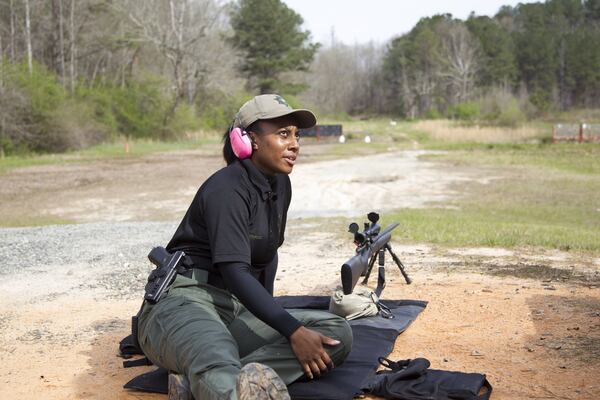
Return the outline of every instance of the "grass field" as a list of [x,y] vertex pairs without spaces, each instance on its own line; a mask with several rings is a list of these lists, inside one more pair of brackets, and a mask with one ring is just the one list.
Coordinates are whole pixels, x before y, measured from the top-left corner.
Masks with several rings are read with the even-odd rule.
[[447,150],[446,154],[430,156],[431,159],[443,160],[458,164],[480,164],[504,166],[521,166],[536,167],[553,171],[561,171],[587,175],[595,175],[600,174],[600,144],[583,144],[571,143],[551,144],[547,143],[535,144],[489,144],[471,143],[449,144],[438,143],[429,147],[430,149],[441,150]]
[[15,168],[39,165],[60,164],[78,162],[85,162],[94,161],[100,159],[135,157],[149,154],[172,151],[195,149],[208,144],[215,144],[219,142],[220,138],[215,133],[215,136],[201,139],[196,139],[167,142],[148,140],[131,140],[127,142],[124,140],[120,140],[110,143],[101,144],[82,150],[69,152],[58,154],[36,154],[12,156],[8,156],[0,159],[0,174]]
[[385,219],[401,221],[402,226],[400,237],[405,240],[452,246],[491,246],[508,247],[533,246],[600,253],[600,213],[598,198],[600,191],[600,179],[581,178],[563,174],[540,178],[533,170],[508,178],[504,178],[486,185],[471,183],[461,188],[465,196],[452,204],[453,208],[438,208],[398,210]]
[[474,143],[484,144],[545,142],[551,140],[551,125],[543,122],[534,122],[515,128],[466,124],[459,121],[438,120],[397,121],[387,118],[373,118],[375,119],[338,121],[325,119],[319,123],[326,124],[342,124],[344,134],[352,139],[361,139],[368,135],[384,142],[392,142],[400,146],[407,143],[413,146],[415,142],[422,146],[438,146]]

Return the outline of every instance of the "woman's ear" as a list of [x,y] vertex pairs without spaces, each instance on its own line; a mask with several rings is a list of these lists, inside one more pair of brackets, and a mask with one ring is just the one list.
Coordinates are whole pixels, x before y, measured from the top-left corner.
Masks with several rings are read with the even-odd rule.
[[248,135],[250,139],[253,151],[258,149],[258,146],[256,140],[256,134],[253,132],[249,132]]

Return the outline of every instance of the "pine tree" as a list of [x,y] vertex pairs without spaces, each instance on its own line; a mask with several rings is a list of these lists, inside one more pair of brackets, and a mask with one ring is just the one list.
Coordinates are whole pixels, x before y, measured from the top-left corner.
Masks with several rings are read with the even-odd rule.
[[515,21],[518,28],[513,34],[516,47],[516,55],[522,80],[527,86],[532,103],[544,111],[551,108],[553,102],[552,95],[558,84],[557,73],[559,66],[559,61],[557,57],[557,50],[556,35],[548,18],[548,13],[544,4],[540,3],[520,4]]
[[486,16],[471,16],[466,22],[468,29],[480,42],[482,54],[478,83],[482,86],[504,86],[512,87],[516,85],[518,71],[516,65],[514,44],[510,35],[497,21]]
[[[310,43],[310,32],[302,30],[301,26],[303,22],[302,17],[279,0],[241,0],[231,15],[231,22],[234,32],[231,42],[235,48],[242,52],[243,58],[239,69],[248,80],[248,86],[263,93],[285,90],[287,84],[281,80],[282,73],[290,71],[303,71],[308,69],[319,44]],[[287,88],[291,87],[288,82]]]

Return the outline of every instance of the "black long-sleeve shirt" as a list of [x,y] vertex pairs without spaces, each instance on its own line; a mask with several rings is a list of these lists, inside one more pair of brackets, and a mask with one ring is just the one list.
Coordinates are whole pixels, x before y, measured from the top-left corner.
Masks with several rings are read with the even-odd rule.
[[272,295],[250,272],[250,268],[247,264],[241,263],[224,263],[218,265],[220,271],[226,286],[240,301],[244,306],[258,318],[281,333],[285,337],[289,338],[293,332],[301,326],[301,323],[287,312],[282,306],[275,302]]
[[280,174],[270,177],[264,175],[248,159],[235,162],[213,174],[199,189],[184,217],[167,247],[169,251],[183,250],[193,259],[194,267],[209,270],[209,283],[227,289],[239,299],[245,307],[257,317],[288,338],[301,324],[275,302],[272,296],[274,276],[277,268],[277,248],[284,242],[284,232],[291,195],[291,184],[287,175]]

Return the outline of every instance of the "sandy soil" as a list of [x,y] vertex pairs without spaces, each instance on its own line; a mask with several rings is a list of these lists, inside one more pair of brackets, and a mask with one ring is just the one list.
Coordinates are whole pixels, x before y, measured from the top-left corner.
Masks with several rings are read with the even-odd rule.
[[[494,388],[493,399],[600,399],[600,260],[572,253],[539,249],[437,248],[426,244],[408,245],[392,243],[415,283],[406,285],[396,268],[390,263],[384,298],[428,300],[428,307],[396,343],[391,359],[427,357],[435,368],[486,373]],[[165,396],[124,391],[121,385],[147,368],[123,369],[117,354],[117,342],[128,333],[129,316],[137,311],[139,284],[130,296],[116,294],[109,286],[87,285],[99,271],[86,265],[48,265],[31,267],[26,274],[0,274],[0,399],[161,399]],[[326,215],[348,215],[375,209],[422,206],[459,196],[460,181],[476,179],[484,183],[491,181],[490,171],[471,171],[419,161],[417,152],[383,154],[354,159],[299,164],[293,174],[294,200],[285,243],[281,251],[276,290],[278,294],[329,294],[339,284],[339,266],[353,253],[352,243],[334,232],[298,217]],[[31,215],[57,216],[79,222],[112,221],[176,220],[181,216],[199,184],[222,163],[218,157],[188,152],[112,162],[20,169],[0,177],[0,216]],[[114,266],[98,266],[109,270]]]

